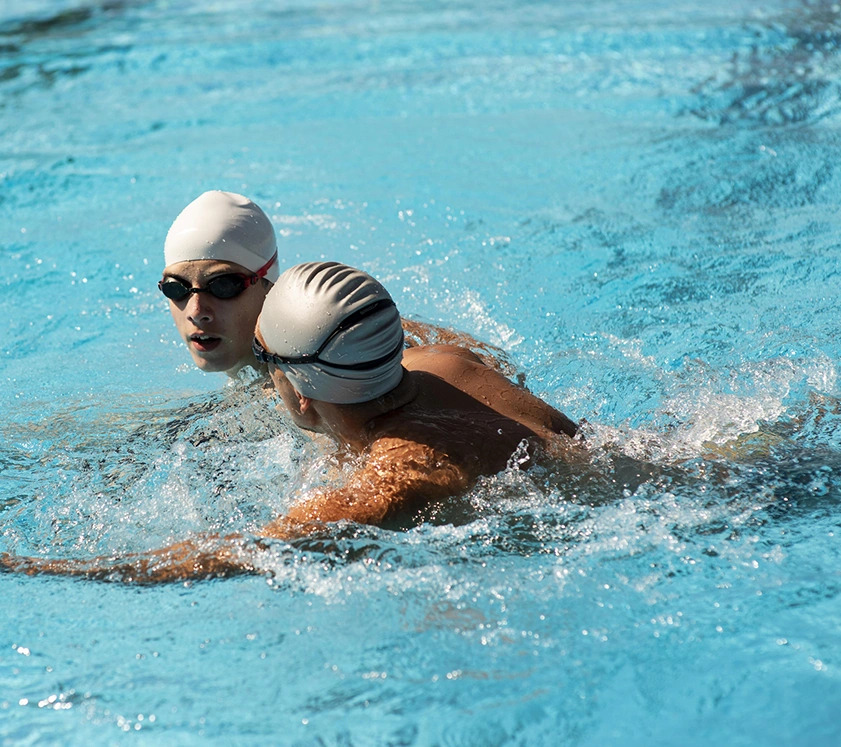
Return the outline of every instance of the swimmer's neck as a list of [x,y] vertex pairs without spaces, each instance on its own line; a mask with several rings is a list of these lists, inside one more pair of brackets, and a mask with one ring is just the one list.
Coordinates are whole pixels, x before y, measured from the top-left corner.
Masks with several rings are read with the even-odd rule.
[[404,369],[403,376],[399,384],[392,390],[371,401],[352,405],[338,405],[321,402],[315,403],[325,432],[343,445],[356,452],[362,452],[376,440],[376,434],[382,420],[413,401],[418,395],[419,387],[415,376]]
[[368,427],[372,426],[374,421],[383,416],[390,414],[414,401],[417,397],[419,392],[419,385],[416,375],[404,368],[401,380],[397,386],[389,392],[366,404],[371,406],[374,411],[368,419]]

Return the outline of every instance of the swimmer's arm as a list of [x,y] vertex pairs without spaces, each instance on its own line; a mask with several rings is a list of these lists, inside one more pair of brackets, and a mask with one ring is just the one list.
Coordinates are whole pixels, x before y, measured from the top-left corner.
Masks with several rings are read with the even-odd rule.
[[239,535],[230,535],[225,537],[211,536],[181,542],[165,548],[147,553],[95,558],[88,560],[13,556],[7,553],[0,553],[0,571],[36,575],[72,576],[94,580],[144,584],[150,584],[231,576],[258,572],[252,560],[255,551],[265,550],[266,546],[258,541],[249,542]]
[[[143,584],[153,584],[225,577],[259,572],[255,561],[257,553],[268,549],[269,545],[259,539],[248,541],[240,535],[230,535],[225,537],[205,536],[180,542],[159,550],[121,556],[106,556],[89,559],[22,557],[0,552],[0,571],[34,575],[69,576],[102,581]],[[281,516],[256,533],[262,538],[292,540],[326,529],[329,523],[344,520],[367,524],[378,524],[402,502],[405,492],[397,488],[395,482],[371,469],[362,469],[341,489],[318,493],[294,505],[285,516]]]
[[292,540],[319,531],[323,531],[331,522],[348,521],[361,524],[378,525],[400,504],[401,498],[396,492],[384,486],[366,485],[362,490],[358,484],[350,484],[339,489],[319,492],[297,503],[284,515],[277,518],[257,533],[262,537],[275,539]]
[[295,539],[326,529],[329,523],[344,521],[374,525],[423,503],[464,492],[468,483],[464,473],[440,454],[418,444],[397,439],[381,439],[372,450],[367,461],[342,488],[317,493],[292,506],[289,511],[257,532],[258,538],[250,540],[235,534],[222,537],[211,535],[202,536],[147,553],[95,558],[89,560],[21,557],[0,553],[0,571],[37,575],[73,576],[94,580],[143,584],[151,584],[224,577],[260,572],[256,557],[272,547],[259,538]]

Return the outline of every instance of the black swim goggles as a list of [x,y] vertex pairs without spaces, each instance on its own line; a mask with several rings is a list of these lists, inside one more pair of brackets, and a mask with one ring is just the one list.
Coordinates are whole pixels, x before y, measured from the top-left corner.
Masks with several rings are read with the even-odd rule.
[[210,293],[214,298],[226,300],[237,297],[250,286],[255,284],[266,275],[270,267],[277,260],[277,253],[275,253],[270,260],[253,274],[231,273],[214,276],[203,288],[187,286],[182,280],[173,277],[163,279],[157,283],[162,293],[169,299],[176,302],[185,301],[191,294]]
[[403,341],[402,337],[396,348],[387,354],[374,360],[351,364],[341,364],[323,360],[319,357],[324,350],[338,335],[372,314],[395,305],[391,299],[379,299],[357,310],[344,319],[325,339],[314,353],[294,357],[290,356],[283,356],[268,352],[255,337],[252,344],[252,349],[257,360],[261,363],[266,363],[290,365],[320,363],[335,369],[350,370],[368,370],[376,368],[391,360],[403,347]]

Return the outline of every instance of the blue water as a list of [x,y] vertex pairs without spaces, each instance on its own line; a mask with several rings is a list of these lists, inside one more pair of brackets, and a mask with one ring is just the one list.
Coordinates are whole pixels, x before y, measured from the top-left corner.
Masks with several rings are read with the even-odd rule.
[[0,5],[0,317],[0,552],[81,558],[154,548],[196,532],[252,531],[308,489],[337,477],[328,448],[303,442],[246,380],[230,383],[192,368],[157,289],[165,232],[178,210],[206,188],[241,191],[265,206],[278,231],[285,263],[324,257],[364,267],[390,287],[404,315],[453,327],[506,349],[532,389],[586,426],[592,465],[522,473],[514,469],[483,481],[460,503],[407,532],[345,526],[334,536],[274,547],[264,576],[141,588],[67,579],[0,575],[0,740],[1,744],[653,745],[834,745],[841,742],[841,403],[837,301],[841,179],[841,9],[828,2],[721,0],[520,2],[341,2],[19,0]]

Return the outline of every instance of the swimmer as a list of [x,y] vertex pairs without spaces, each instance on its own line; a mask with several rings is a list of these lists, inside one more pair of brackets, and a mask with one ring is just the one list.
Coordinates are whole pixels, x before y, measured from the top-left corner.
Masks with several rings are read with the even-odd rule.
[[268,217],[254,202],[239,194],[215,190],[203,193],[180,213],[168,231],[164,248],[166,266],[158,286],[168,300],[173,320],[197,367],[206,372],[224,372],[233,378],[245,365],[254,365],[254,359],[250,349],[252,330],[268,291],[279,276],[275,231]]
[[514,452],[520,453],[523,468],[545,455],[554,459],[574,459],[576,426],[568,417],[489,367],[467,349],[443,345],[404,349],[400,316],[388,291],[369,274],[335,262],[312,262],[286,270],[268,294],[257,324],[253,341],[254,354],[267,371],[292,419],[300,428],[328,435],[358,465],[343,485],[309,494],[259,531],[251,541],[239,536],[192,539],[145,555],[88,561],[0,556],[0,568],[29,574],[46,573],[148,583],[258,572],[258,555],[269,547],[267,539],[292,539],[317,532],[329,532],[331,523],[343,521],[375,525],[410,517],[429,503],[466,492],[481,475],[493,475],[505,469]]
[[293,538],[341,520],[374,525],[410,514],[430,502],[466,492],[480,476],[501,472],[521,445],[526,444],[526,466],[539,452],[565,457],[577,429],[571,419],[487,366],[468,349],[450,345],[420,346],[404,350],[400,316],[387,290],[370,275],[337,262],[302,263],[285,272],[267,297],[256,327],[254,353],[268,367],[270,376],[294,422],[302,429],[327,434],[344,450],[360,459],[359,467],[342,488],[319,493],[293,506],[287,515],[269,524],[261,533],[264,537]]
[[[214,190],[203,193],[186,207],[173,222],[166,237],[164,251],[166,265],[158,287],[168,300],[175,325],[197,367],[206,372],[223,372],[233,378],[246,366],[257,367],[262,374],[266,366],[259,366],[250,350],[254,326],[267,293],[279,276],[279,262],[275,231],[271,222],[262,209],[247,197],[229,192]],[[407,335],[407,345],[427,344],[433,340],[465,345],[473,350],[489,364],[511,376],[516,371],[503,352],[491,345],[479,342],[468,335],[421,322],[404,319],[403,325]]]

